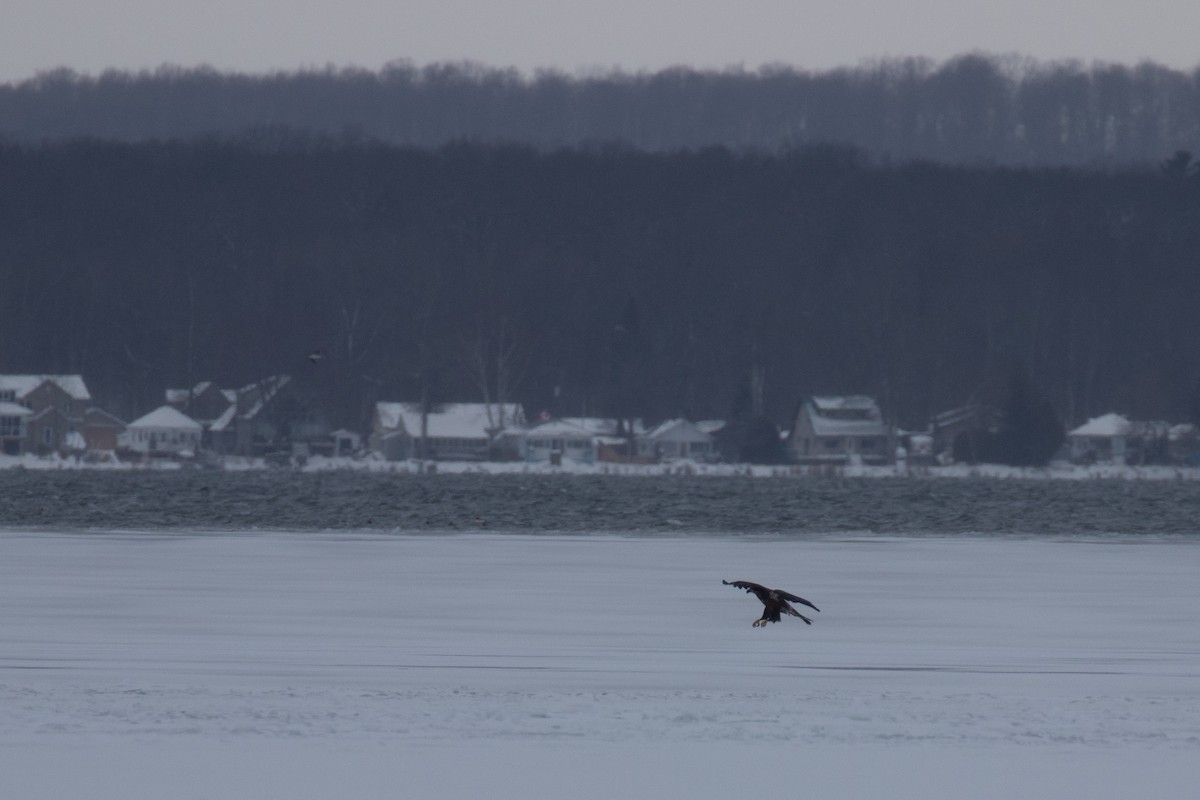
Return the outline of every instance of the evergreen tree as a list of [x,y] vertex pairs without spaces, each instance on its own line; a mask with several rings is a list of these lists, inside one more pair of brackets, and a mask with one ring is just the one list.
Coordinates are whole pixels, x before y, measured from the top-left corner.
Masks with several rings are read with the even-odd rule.
[[1017,369],[1011,378],[1008,397],[1002,408],[1003,417],[997,443],[997,461],[1014,466],[1043,466],[1048,463],[1065,439],[1065,429],[1052,405],[1037,392],[1023,369]]
[[787,455],[777,425],[766,417],[757,416],[745,423],[738,461],[745,463],[762,464],[782,464],[788,461]]

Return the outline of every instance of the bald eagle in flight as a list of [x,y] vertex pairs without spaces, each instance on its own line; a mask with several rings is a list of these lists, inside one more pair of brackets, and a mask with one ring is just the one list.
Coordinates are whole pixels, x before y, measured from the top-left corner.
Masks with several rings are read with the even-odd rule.
[[723,584],[746,590],[747,593],[753,593],[764,605],[764,610],[761,617],[753,622],[753,627],[765,627],[768,622],[779,622],[781,613],[784,613],[801,618],[806,624],[811,625],[812,620],[796,611],[789,603],[789,601],[807,606],[818,612],[817,607],[807,600],[782,590],[768,588],[752,582],[738,580],[731,582],[723,580]]

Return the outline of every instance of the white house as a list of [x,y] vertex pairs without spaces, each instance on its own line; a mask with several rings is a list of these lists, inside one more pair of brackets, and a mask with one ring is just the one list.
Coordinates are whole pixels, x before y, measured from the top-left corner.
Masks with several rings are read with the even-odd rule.
[[195,455],[200,446],[202,425],[169,405],[164,405],[129,424],[119,438],[120,446],[136,453],[155,454]]
[[647,432],[642,418],[623,420],[615,418],[591,417],[563,417],[561,421],[580,427],[592,434],[596,450],[595,461],[615,463],[627,463],[645,460],[638,458],[636,440]]
[[451,403],[434,405],[423,415],[421,403],[379,402],[375,405],[370,441],[371,449],[381,453],[389,460],[402,460],[419,457],[440,460],[483,460],[488,458],[490,446],[496,435],[508,428],[525,426],[525,416],[520,404]]
[[792,444],[794,456],[798,462],[807,464],[890,463],[894,454],[893,437],[890,427],[883,420],[881,411],[873,398],[861,395],[845,396],[813,396],[800,406],[792,431]]
[[1133,428],[1131,421],[1119,413],[1109,413],[1092,419],[1067,433],[1072,461],[1094,461],[1124,464],[1128,442]]
[[1143,463],[1148,460],[1168,458],[1172,428],[1168,423],[1157,421],[1132,421],[1118,413],[1108,413],[1090,420],[1067,434],[1071,459],[1075,462],[1124,464]]
[[596,436],[585,428],[565,420],[554,420],[542,423],[519,433],[518,452],[523,460],[534,463],[565,463],[588,464],[594,463],[596,459]]
[[700,461],[712,460],[715,455],[714,438],[695,424],[685,419],[679,418],[665,421],[638,439],[639,455],[659,461],[671,461],[685,459]]

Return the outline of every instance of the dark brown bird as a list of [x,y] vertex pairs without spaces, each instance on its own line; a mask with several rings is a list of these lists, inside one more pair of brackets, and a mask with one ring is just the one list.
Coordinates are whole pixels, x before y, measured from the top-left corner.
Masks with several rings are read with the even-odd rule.
[[806,624],[812,625],[812,620],[796,611],[788,602],[795,602],[809,607],[816,611],[820,610],[808,600],[781,590],[768,588],[756,583],[740,580],[731,582],[723,580],[722,584],[744,589],[749,593],[753,593],[764,605],[764,610],[761,617],[753,622],[753,627],[764,627],[769,622],[779,622],[781,613],[784,613],[801,618]]

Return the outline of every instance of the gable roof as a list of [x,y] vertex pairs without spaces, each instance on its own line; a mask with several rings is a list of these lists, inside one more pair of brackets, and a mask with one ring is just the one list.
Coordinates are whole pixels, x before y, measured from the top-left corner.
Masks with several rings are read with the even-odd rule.
[[155,428],[160,429],[164,428],[182,430],[201,431],[202,425],[169,405],[164,405],[128,424],[127,429],[142,428]]
[[28,416],[34,412],[24,406],[15,403],[4,401],[0,401],[0,417],[5,417]]
[[593,432],[566,420],[559,419],[545,422],[528,429],[525,433],[527,437],[584,438],[591,438],[595,436]]
[[43,383],[48,380],[56,384],[73,399],[86,401],[92,399],[81,375],[0,375],[0,391],[9,390],[14,391],[17,398],[25,397]]
[[1085,437],[1112,437],[1129,435],[1132,431],[1133,425],[1125,416],[1115,413],[1109,413],[1092,419],[1075,429],[1069,432],[1068,436]]
[[[882,415],[873,398],[863,395],[831,396],[812,397],[802,406],[801,413],[807,415],[815,436],[828,437],[850,436],[867,437],[888,436],[888,428],[882,419]],[[845,412],[853,412],[854,416],[841,416]]]
[[169,388],[165,390],[165,396],[167,403],[174,405],[181,405],[186,403],[191,399],[199,397],[211,388],[215,389],[222,397],[230,403],[237,403],[238,390],[228,389],[220,389],[211,381],[199,381],[193,389],[179,388]]
[[823,412],[841,410],[852,410],[868,412],[879,414],[879,410],[873,398],[866,395],[850,395],[848,396],[814,396],[810,398],[812,404],[819,411]]
[[648,439],[663,441],[686,441],[690,442],[711,441],[711,436],[702,430],[695,424],[683,418],[677,418],[662,422],[644,436]]
[[213,431],[222,431],[226,430],[235,417],[237,411],[237,407],[236,403],[231,403],[222,413],[217,419],[212,421],[209,425],[209,429]]
[[291,377],[285,373],[267,377],[243,387],[237,391],[237,417],[244,419],[252,419],[272,400],[277,393],[291,382]]
[[999,409],[989,405],[981,404],[969,404],[960,407],[944,410],[933,415],[930,420],[931,427],[937,429],[948,428],[960,425],[971,426],[976,426],[989,429],[995,428],[999,423],[1002,415]]

